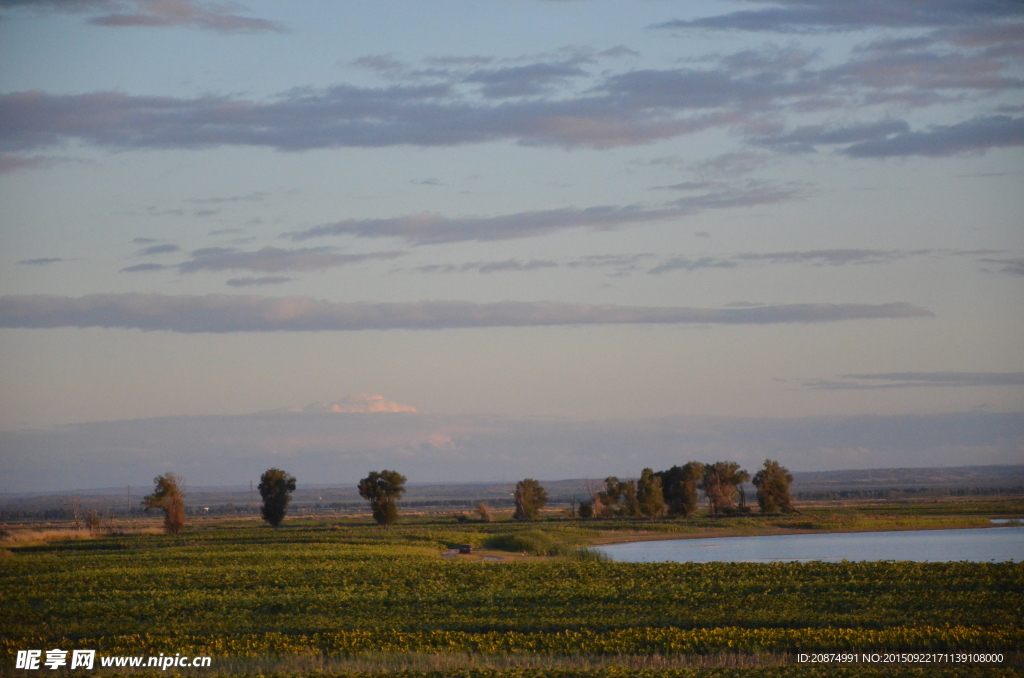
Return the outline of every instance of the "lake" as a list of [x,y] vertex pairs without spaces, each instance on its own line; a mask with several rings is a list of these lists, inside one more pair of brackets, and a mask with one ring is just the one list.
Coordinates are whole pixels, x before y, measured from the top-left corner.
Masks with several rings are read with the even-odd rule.
[[994,528],[781,535],[744,537],[660,540],[616,544],[592,548],[619,562],[738,562],[873,561],[894,560],[928,562],[959,561],[985,562],[1024,561],[1024,525]]

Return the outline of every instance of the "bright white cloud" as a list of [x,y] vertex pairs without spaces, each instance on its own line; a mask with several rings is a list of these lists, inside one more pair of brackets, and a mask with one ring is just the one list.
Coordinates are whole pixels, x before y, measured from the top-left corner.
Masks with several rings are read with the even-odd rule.
[[369,394],[354,394],[340,401],[325,403],[313,403],[302,409],[303,412],[314,413],[319,412],[342,413],[395,413],[408,412],[413,413],[417,411],[414,406],[402,404],[386,399],[383,395]]

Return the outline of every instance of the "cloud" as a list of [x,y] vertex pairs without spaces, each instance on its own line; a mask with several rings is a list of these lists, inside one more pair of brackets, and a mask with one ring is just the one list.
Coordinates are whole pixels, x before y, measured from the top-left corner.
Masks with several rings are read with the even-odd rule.
[[734,259],[742,261],[762,261],[775,264],[796,263],[809,263],[817,265],[826,265],[839,266],[853,263],[862,264],[884,263],[916,256],[932,254],[934,250],[883,250],[861,249],[831,249],[823,250],[798,251],[734,255]]
[[615,58],[640,56],[640,53],[621,45],[607,49],[598,53],[599,56]]
[[874,141],[898,134],[910,133],[910,125],[902,120],[883,120],[871,123],[862,123],[841,127],[830,127],[822,125],[803,126],[784,134],[756,137],[752,141],[759,146],[770,147],[788,152],[812,152],[816,150],[816,146],[826,144],[851,144],[855,142]]
[[391,53],[384,55],[368,55],[356,59],[350,65],[385,74],[393,74],[406,68],[406,65],[395,59]]
[[120,269],[120,272],[127,272],[131,273],[140,272],[150,272],[164,270],[170,267],[166,265],[153,263],[144,263]]
[[56,257],[45,257],[47,258],[24,259],[17,262],[21,265],[42,266],[49,265],[66,261],[65,259]]
[[545,268],[557,267],[559,263],[549,260],[537,260],[523,261],[513,258],[508,260],[489,262],[472,262],[459,265],[451,264],[437,264],[418,266],[409,270],[424,273],[450,273],[474,271],[482,273],[530,271]]
[[[1018,17],[1024,15],[1024,9],[1018,3],[993,0],[871,0],[860,2],[844,2],[840,0],[778,0],[771,3],[774,7],[752,10],[742,10],[726,14],[689,20],[675,20],[657,24],[654,28],[671,29],[690,29],[694,28],[781,32],[844,31],[872,28],[928,28],[972,24],[987,20]],[[761,5],[764,0],[746,0]]]
[[641,263],[656,255],[649,253],[632,254],[588,255],[567,262],[566,266],[571,269],[582,268],[614,268],[614,275],[624,275],[639,269]]
[[758,49],[751,49],[724,56],[721,60],[722,64],[728,66],[731,71],[741,72],[760,71],[765,69],[779,71],[798,69],[804,68],[820,56],[820,50],[810,51],[793,46],[779,48],[773,45],[769,45]]
[[707,210],[773,204],[797,198],[800,194],[796,188],[755,184],[744,187],[725,189],[679,199],[659,207],[647,208],[638,205],[620,206],[597,206],[583,209],[571,207],[488,217],[446,217],[436,213],[423,213],[390,218],[356,220],[350,219],[283,234],[294,242],[323,236],[350,235],[361,237],[396,237],[418,245],[470,241],[497,241],[539,236],[571,228],[588,227],[601,230],[611,230],[627,225],[671,220],[700,213]]
[[891,103],[923,107],[962,99],[968,91],[975,100],[1024,89],[1019,67],[1024,41],[1001,22],[1002,13],[974,14],[976,23],[938,29],[924,38],[879,40],[851,51],[847,62],[814,68],[823,58],[820,52],[772,46],[703,58],[700,66],[625,71],[601,70],[590,50],[569,50],[519,59],[515,66],[480,58],[432,60],[428,70],[412,70],[389,56],[362,57],[357,63],[401,80],[383,86],[365,87],[343,84],[323,88],[299,87],[263,101],[212,95],[197,98],[137,97],[113,91],[62,96],[33,91],[0,95],[0,151],[24,153],[74,140],[113,149],[183,149],[224,145],[269,147],[286,151],[348,147],[447,146],[508,140],[524,145],[603,148],[640,144],[716,129],[740,130],[755,139],[766,136],[760,126],[790,112],[853,110]]
[[972,153],[983,153],[990,149],[1024,145],[1024,118],[1012,118],[1008,116],[990,116],[977,118],[952,125],[933,125],[926,131],[912,131],[907,123],[901,120],[887,120],[871,123],[861,123],[844,127],[829,127],[821,125],[804,126],[782,134],[754,136],[750,139],[755,144],[787,153],[814,153],[819,145],[849,144],[839,152],[852,158],[884,158],[914,156],[938,157]]
[[552,86],[561,83],[570,78],[584,76],[588,74],[571,61],[567,63],[536,63],[527,65],[494,69],[479,69],[466,76],[465,82],[482,84],[481,93],[485,98],[494,99],[538,95],[550,90]]
[[309,413],[414,413],[418,411],[414,406],[401,404],[387,399],[382,395],[368,394],[354,394],[340,401],[329,403],[315,403],[307,406],[301,411]]
[[1008,258],[1004,259],[982,258],[979,262],[1001,264],[1000,272],[1020,276],[1024,276],[1024,258]]
[[[729,112],[671,118],[655,113],[642,101],[626,102],[628,93],[596,94],[560,99],[530,99],[491,106],[460,95],[451,83],[366,88],[340,85],[320,90],[294,90],[266,103],[212,95],[196,99],[132,96],[114,92],[66,95],[25,92],[0,95],[0,150],[19,151],[55,146],[70,138],[113,149],[201,148],[222,145],[270,147],[287,151],[347,147],[380,147],[396,145],[445,146],[510,139],[527,145],[586,146],[600,148],[636,144],[688,134],[734,122],[738,118]],[[723,104],[733,99],[718,97]]]
[[167,243],[148,246],[138,251],[137,254],[145,256],[154,255],[174,253],[180,251],[181,249],[178,245]]
[[275,284],[281,284],[295,280],[295,278],[280,276],[265,276],[261,277],[251,277],[235,278],[227,280],[226,285],[234,287],[259,286]]
[[503,240],[543,235],[559,230],[588,226],[598,228],[607,228],[632,223],[665,219],[676,215],[678,211],[670,208],[649,209],[633,206],[627,207],[604,206],[584,209],[570,208],[520,213],[493,217],[473,217],[451,218],[435,213],[423,213],[399,217],[378,219],[346,220],[285,234],[294,241],[332,235],[353,235],[361,237],[398,237],[416,244]]
[[165,27],[182,26],[211,30],[222,33],[288,32],[282,23],[237,14],[238,5],[234,3],[206,2],[199,0],[3,0],[0,9],[28,8],[69,13],[84,13],[94,15],[88,20],[89,24],[111,27]]
[[188,333],[258,332],[263,331],[330,331],[491,327],[536,327],[566,325],[629,324],[742,324],[813,323],[865,319],[896,319],[933,317],[933,313],[906,303],[870,304],[790,304],[745,309],[721,308],[651,307],[578,304],[555,302],[500,302],[484,304],[456,301],[432,301],[393,303],[361,303],[333,302],[305,297],[264,297],[252,295],[213,295],[199,296],[128,293],[124,294],[92,294],[77,298],[52,295],[9,295],[0,297],[0,328],[100,327],[174,331]]
[[702,269],[717,268],[734,268],[738,266],[736,262],[714,257],[702,257],[695,259],[691,259],[683,257],[674,257],[650,269],[647,273],[655,275],[675,270],[680,270],[693,271]]
[[589,255],[569,260],[562,263],[552,260],[534,260],[522,261],[516,258],[501,261],[485,262],[471,262],[463,264],[431,264],[415,267],[407,270],[423,273],[460,273],[474,271],[481,273],[531,271],[564,266],[571,269],[584,268],[614,268],[616,276],[639,269],[639,263],[656,255],[644,253],[637,254]]
[[[649,108],[680,111],[725,109],[768,110],[776,101],[820,92],[820,84],[812,80],[789,79],[782,71],[770,70],[748,73],[738,73],[727,68],[701,70],[685,68],[660,70],[648,69],[612,75],[603,83],[602,88],[613,100],[632,109]],[[737,112],[689,119],[692,130],[735,124],[743,119]],[[664,136],[679,136],[684,132],[667,126]]]
[[[132,96],[112,91],[57,96],[37,91],[0,94],[0,173],[45,166],[53,160],[27,154],[76,142],[114,150],[191,149],[224,146],[253,146],[295,152],[317,149],[406,145],[440,147],[507,141],[526,146],[607,148],[643,144],[713,130],[724,130],[759,149],[776,153],[809,152],[828,145],[847,157],[944,156],[1021,145],[1023,119],[990,113],[1014,113],[1007,97],[1018,99],[1024,85],[1021,68],[1024,47],[1024,13],[1020,4],[995,0],[953,0],[844,3],[831,0],[783,0],[780,5],[664,25],[675,27],[744,27],[760,30],[841,30],[884,25],[900,31],[850,49],[844,61],[836,62],[827,51],[769,45],[728,54],[710,54],[674,68],[614,70],[591,49],[568,48],[555,53],[500,60],[488,57],[445,57],[426,60],[428,68],[414,69],[387,55],[366,56],[355,62],[391,81],[379,86],[299,87],[262,100],[213,95],[191,98]],[[858,121],[857,112],[928,107],[981,102],[996,99],[969,118],[914,131],[904,119]],[[233,12],[226,6],[183,0],[71,0],[59,6],[129,16],[169,7],[177,9]],[[739,150],[692,168],[704,177],[737,177],[762,167],[768,156]],[[820,113],[851,122],[839,125],[808,124],[786,131],[789,116]],[[54,7],[57,1],[20,3]]]
[[259,202],[263,201],[267,194],[265,191],[257,191],[243,196],[215,197],[211,198],[195,199],[187,201],[194,204],[233,204],[243,202]]
[[7,153],[0,153],[0,175],[34,169],[44,169],[65,161],[67,159],[38,156],[28,157]]
[[991,386],[1024,386],[1024,372],[907,372],[903,373],[855,374],[840,375],[839,380],[811,380],[803,382],[806,387],[819,390],[852,390],[927,387],[968,387]]
[[731,178],[751,173],[766,166],[771,158],[765,154],[746,152],[733,152],[724,154],[702,161],[691,166],[691,170],[702,176],[709,176],[723,178]]
[[853,144],[842,151],[847,156],[862,158],[878,158],[917,155],[935,157],[966,153],[977,153],[992,148],[1015,147],[1024,145],[1024,118],[1012,118],[1008,116],[990,116],[977,118],[953,125],[932,125],[927,132],[905,132],[886,137]]
[[471,55],[469,56],[455,56],[433,57],[427,57],[426,62],[430,64],[444,66],[478,66],[494,62],[496,58],[489,56]]
[[200,271],[245,270],[260,272],[304,271],[320,270],[378,259],[393,259],[405,253],[397,251],[351,254],[338,252],[334,247],[322,247],[295,249],[282,249],[268,246],[256,251],[241,251],[231,248],[212,247],[196,250],[191,253],[192,258],[177,267],[181,273],[191,273]]
[[663,190],[692,191],[705,190],[723,186],[722,182],[712,181],[683,181],[675,184],[651,187],[651,190]]
[[766,253],[742,253],[723,258],[707,256],[694,259],[683,257],[673,257],[649,270],[649,274],[658,274],[674,270],[682,270],[691,271],[715,268],[734,268],[742,264],[754,263],[777,264],[788,264],[805,263],[820,266],[824,265],[837,266],[852,264],[872,264],[887,263],[911,257],[933,254],[935,250],[908,250],[832,249],[826,250],[797,251]]

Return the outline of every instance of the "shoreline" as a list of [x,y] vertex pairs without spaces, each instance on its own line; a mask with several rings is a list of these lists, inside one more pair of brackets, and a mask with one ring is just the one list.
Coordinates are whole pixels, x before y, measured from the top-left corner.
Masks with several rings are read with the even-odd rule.
[[920,526],[894,526],[880,529],[875,527],[850,528],[846,529],[778,528],[763,530],[726,530],[712,534],[703,533],[693,534],[656,532],[638,533],[631,535],[612,535],[599,537],[589,541],[588,546],[601,546],[624,543],[636,543],[648,541],[707,539],[795,535],[802,534],[827,534],[912,531],[965,529],[984,529],[1016,526],[1012,524],[988,524]]

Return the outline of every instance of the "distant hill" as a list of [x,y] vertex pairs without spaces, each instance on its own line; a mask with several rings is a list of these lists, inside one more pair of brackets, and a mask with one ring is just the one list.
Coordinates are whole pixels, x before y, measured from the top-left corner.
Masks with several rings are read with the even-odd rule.
[[921,488],[932,489],[947,488],[952,489],[968,488],[1013,487],[1024,486],[1024,465],[1003,465],[999,466],[971,466],[936,468],[892,468],[794,473],[794,491]]

